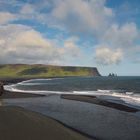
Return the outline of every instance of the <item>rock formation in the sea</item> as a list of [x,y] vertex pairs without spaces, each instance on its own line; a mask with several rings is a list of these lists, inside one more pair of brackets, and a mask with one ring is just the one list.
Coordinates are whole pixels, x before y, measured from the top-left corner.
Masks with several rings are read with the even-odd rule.
[[0,96],[3,94],[4,90],[3,84],[4,83],[0,82]]
[[110,77],[114,77],[118,75],[117,74],[111,73],[110,72],[108,76]]
[[57,66],[47,65],[37,64],[33,65],[21,64],[8,64],[6,65],[0,65],[0,77],[22,77],[26,78],[41,77],[56,77],[73,76],[100,76],[100,74],[97,69],[96,67],[90,67],[72,66]]

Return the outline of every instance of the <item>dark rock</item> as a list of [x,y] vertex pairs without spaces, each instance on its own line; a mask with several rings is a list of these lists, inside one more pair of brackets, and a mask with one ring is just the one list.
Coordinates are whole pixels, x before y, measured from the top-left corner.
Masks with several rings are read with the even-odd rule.
[[4,92],[4,85],[1,81],[0,84],[0,97]]

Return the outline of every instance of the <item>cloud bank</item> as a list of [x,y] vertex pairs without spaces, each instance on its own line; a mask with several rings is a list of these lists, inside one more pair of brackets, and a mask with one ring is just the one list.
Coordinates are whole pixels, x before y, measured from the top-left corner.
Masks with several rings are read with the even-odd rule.
[[[136,42],[138,39],[139,35],[138,30],[135,24],[133,23],[128,23],[121,26],[119,28],[119,25],[115,24],[112,25],[104,34],[100,39],[101,39],[99,44],[97,45],[96,50],[96,58],[95,56],[97,63],[98,63],[106,65],[113,64],[117,64],[123,60],[123,58],[130,56],[130,57],[139,51],[140,53],[140,50],[136,49],[137,47]],[[107,45],[102,45],[102,44],[106,44]]]
[[74,57],[75,57],[75,52],[78,52],[79,51],[77,47],[74,43],[74,41],[68,42],[61,48],[57,48],[51,41],[51,40],[44,38],[41,34],[30,27],[22,25],[18,25],[8,24],[10,25],[0,27],[0,45],[1,49],[0,62],[1,64],[8,63],[38,63],[55,64],[60,64],[63,58],[63,53],[65,53],[69,54],[69,58]]
[[[116,19],[117,17],[113,9],[106,6],[106,0],[45,0],[35,1],[21,2],[17,0],[11,1],[5,0],[4,2],[0,2],[0,11],[0,47],[2,51],[0,55],[0,63],[34,63],[65,64],[80,60],[83,52],[81,47],[77,40],[73,39],[73,36],[77,36],[78,40],[83,40],[82,36],[91,37],[97,42],[92,44],[93,50],[93,58],[95,58],[96,63],[103,65],[107,65],[118,64],[125,59],[131,59],[131,60],[139,63],[138,59],[136,54],[140,53],[139,45],[138,40],[140,36],[138,27],[134,22],[130,22],[119,24]],[[63,38],[63,42],[56,44],[50,39],[45,37],[42,32],[37,31],[30,25],[22,25],[21,20],[28,20],[36,22],[47,27],[51,29],[57,29],[70,35],[66,38]],[[58,38],[57,42],[60,42]]]
[[96,56],[95,58],[98,64],[99,63],[105,65],[117,64],[121,62],[123,58],[123,53],[121,49],[114,49],[114,50],[109,47],[105,45],[100,45],[102,46],[97,47],[96,52]]

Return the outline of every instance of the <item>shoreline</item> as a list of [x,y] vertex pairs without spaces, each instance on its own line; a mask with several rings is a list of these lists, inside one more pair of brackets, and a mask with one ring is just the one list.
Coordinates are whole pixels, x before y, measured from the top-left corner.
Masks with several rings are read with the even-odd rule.
[[95,104],[102,106],[104,106],[115,109],[127,112],[135,113],[139,111],[140,111],[140,110],[133,107],[129,107],[129,106],[117,103],[107,101],[99,99],[95,96],[81,95],[73,95],[69,94],[69,95],[62,94],[61,97],[61,98],[69,100],[73,100],[77,101],[90,103]]
[[[134,112],[129,111],[130,107],[129,109],[128,107],[128,111],[123,110],[119,111],[118,109],[114,108],[110,102],[102,102],[93,96],[93,97],[89,96],[77,95],[62,95],[51,96],[36,94],[27,93],[13,92],[5,91],[5,95],[3,95],[0,99],[2,101],[5,99],[16,99],[17,103],[14,104],[14,100],[10,100],[9,107],[14,105],[15,106],[20,106],[24,108],[25,110],[26,111],[22,114],[27,114],[26,118],[29,114],[30,114],[28,110],[30,110],[34,113],[38,112],[42,117],[42,113],[45,118],[52,118],[52,120],[56,121],[64,127],[73,131],[76,133],[77,132],[83,135],[87,138],[98,139],[106,138],[107,139],[112,140],[112,135],[114,139],[114,140],[117,140],[114,138],[120,138],[120,140],[126,139],[130,139],[131,140],[131,138],[139,139],[139,136],[137,132],[139,128],[140,127],[134,124],[138,124],[139,120],[140,119],[136,116],[132,114]],[[13,113],[15,115],[21,111],[17,110],[21,107],[14,107],[16,108]],[[19,120],[15,117],[19,124],[25,121],[27,119],[23,119],[22,121]],[[33,115],[30,119],[30,121],[34,121],[34,117],[37,115]],[[74,99],[66,99],[66,96],[68,97],[69,96],[74,98]],[[11,117],[11,113],[9,111],[7,116]],[[15,126],[9,122],[11,125],[8,129]],[[45,96],[42,98],[31,98],[34,97],[42,97],[40,96]],[[36,127],[37,127],[36,123],[31,123]],[[25,127],[31,126],[30,125],[30,124],[25,125]],[[4,110],[8,107],[8,103],[4,108],[6,108]],[[77,96],[78,99],[76,99],[75,100],[75,96]],[[119,135],[116,134],[116,132],[119,132]],[[125,125],[124,127],[122,123],[122,121]],[[132,128],[128,130],[129,126]],[[65,98],[62,98],[62,96],[65,96]],[[117,104],[118,107],[121,104]],[[11,118],[9,118],[9,121],[11,121]],[[37,117],[35,120],[37,121],[38,119]],[[112,129],[108,131],[108,128]],[[20,100],[19,99],[19,98],[24,98]],[[7,103],[8,101],[9,100],[5,100]],[[0,123],[3,122],[5,121],[1,121]],[[0,113],[0,117],[1,119],[1,115]],[[126,133],[126,131],[128,132],[130,133]],[[83,139],[79,139],[77,140],[81,140]],[[55,135],[55,133],[52,134]],[[3,103],[6,105],[4,102]],[[50,131],[49,129],[48,132]],[[110,133],[111,130],[111,135]],[[43,132],[38,132],[41,133]],[[51,139],[54,140],[56,139]]]
[[0,99],[8,99],[21,98],[26,98],[39,97],[43,97],[47,95],[40,94],[28,93],[16,92],[8,91],[4,90],[4,92],[0,97]]
[[[32,117],[36,117],[37,121],[42,117],[44,117],[45,120],[49,119],[53,121],[54,124],[55,122],[54,128],[56,125],[60,125],[64,130],[64,132],[60,130],[60,133],[65,133],[62,135],[66,135],[65,134],[68,130],[71,134],[66,137],[64,136],[64,138],[60,136],[62,140],[68,139],[69,138],[67,137],[72,137],[73,140],[98,140],[97,138],[91,137],[91,136],[76,129],[67,125],[64,123],[58,120],[51,117],[45,115],[45,117],[42,113],[38,113],[35,111],[30,111],[21,107],[17,106],[3,106],[2,101],[2,100],[7,99],[15,99],[24,98],[43,97],[48,95],[29,93],[17,92],[4,90],[4,92],[0,98],[0,124],[5,124],[5,126],[7,126],[7,130],[6,135],[4,131],[5,131],[2,127],[4,126],[0,126],[0,131],[1,129],[2,134],[0,137],[0,139],[8,140],[12,137],[14,137],[15,140],[21,139],[21,135],[23,134],[19,134],[22,132],[19,132],[18,136],[13,132],[11,132],[11,127],[17,131],[20,130],[19,125],[18,127],[14,124],[12,124],[12,119],[14,119],[18,120],[18,123],[22,123],[22,121],[17,117],[22,117],[20,116],[15,116],[18,112],[18,114],[21,113],[21,109],[23,112],[23,114],[29,115],[29,113],[33,113],[32,114],[30,121],[32,121]],[[17,79],[9,78],[11,79],[7,78],[2,80],[1,81],[6,85],[10,83],[11,84],[15,84],[19,82],[21,82],[25,80],[31,80],[28,78],[21,78]],[[49,136],[49,140],[54,140],[59,138],[57,137],[55,138],[56,132],[53,133],[55,134],[50,136],[49,133],[51,133],[54,131],[52,130],[47,130],[50,132],[47,134],[48,133],[43,133],[47,136],[45,136],[45,140],[48,139],[48,134]],[[37,137],[43,132],[37,132],[38,136],[32,135],[32,133],[29,137],[32,139],[36,140],[40,140],[40,137]],[[5,112],[7,112],[6,119],[2,120],[1,119]],[[27,130],[30,131],[35,131],[32,129],[34,129],[38,126],[32,122],[35,128],[30,129],[32,130]],[[4,123],[9,122],[13,125],[8,126]],[[29,118],[24,118],[23,120],[24,122],[28,121]],[[11,117],[11,111],[12,109],[12,114],[16,117],[12,118]],[[26,127],[30,127],[29,123],[24,126]],[[47,122],[47,125],[45,126],[50,125],[50,122]],[[26,131],[23,127],[21,131]],[[23,136],[22,137],[24,139],[25,139],[29,140]],[[8,119],[7,120],[7,115],[10,118]],[[42,129],[40,129],[40,131],[45,131]],[[39,121],[39,122],[40,123],[42,120]],[[59,131],[59,130],[60,129],[56,130]],[[8,109],[9,111],[6,110]],[[70,140],[71,140],[71,138],[69,139]],[[35,77],[34,79],[36,79]],[[41,127],[43,127],[42,125]],[[55,127],[54,129],[56,129]]]
[[[107,107],[112,108],[123,111],[132,113],[136,113],[136,112],[140,111],[139,109],[132,107],[119,103],[112,102],[99,99],[95,96],[85,95],[81,95],[65,94],[61,94],[60,96],[62,99],[73,100],[77,101],[90,103],[95,104],[102,106],[106,106]],[[1,100],[6,99],[11,99],[26,98],[31,98],[44,97],[48,95],[43,94],[27,93],[20,92],[8,91],[4,90],[4,92],[2,96],[0,96],[0,98]]]
[[[24,109],[25,114],[26,113],[31,112],[36,113],[38,112],[34,111],[30,111],[27,109],[17,106],[3,106],[2,100],[7,99],[15,99],[30,98],[44,97],[46,96],[47,98],[47,95],[43,95],[37,94],[28,93],[16,92],[4,91],[4,93],[1,97],[0,95],[0,110],[1,110],[2,107],[4,111],[7,108],[12,108],[16,111],[12,113],[14,113],[14,114],[18,113],[19,109],[18,111],[18,108]],[[82,139],[84,140],[98,140],[98,139],[80,131],[58,120],[53,118],[54,117],[50,117],[46,115],[41,114],[43,113],[38,113],[39,114],[45,117],[53,120],[54,121],[55,121],[64,127],[64,129],[68,129],[73,132],[79,134],[77,135],[81,135],[86,138]],[[0,111],[0,119],[1,118],[2,114]],[[9,114],[10,117],[11,115],[11,113],[7,113]],[[0,125],[0,130],[2,130],[1,126]],[[80,139],[75,139],[78,140],[82,140]],[[4,140],[8,140],[10,139],[6,139]],[[6,123],[3,121],[2,121],[2,122]],[[1,120],[0,123],[1,125]],[[41,139],[36,139],[39,140]],[[10,121],[10,118],[9,119]]]

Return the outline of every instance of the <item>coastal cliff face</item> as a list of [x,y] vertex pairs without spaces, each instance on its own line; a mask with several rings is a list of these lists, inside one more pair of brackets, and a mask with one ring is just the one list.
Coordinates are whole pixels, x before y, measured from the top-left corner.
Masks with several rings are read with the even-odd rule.
[[97,69],[96,67],[86,67],[68,66],[57,66],[45,65],[37,64],[33,65],[21,64],[9,64],[5,65],[0,65],[0,77],[53,77],[70,76],[100,76],[100,74]]

